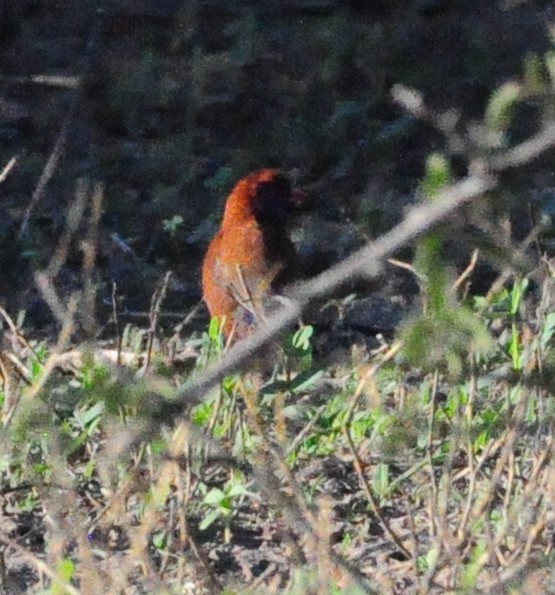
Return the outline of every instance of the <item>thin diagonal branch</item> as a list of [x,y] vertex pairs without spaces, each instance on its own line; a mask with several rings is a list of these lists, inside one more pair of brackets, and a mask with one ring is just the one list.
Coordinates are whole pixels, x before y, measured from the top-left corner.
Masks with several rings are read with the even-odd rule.
[[270,317],[250,336],[236,343],[221,361],[210,367],[202,374],[184,386],[178,393],[172,405],[174,415],[176,415],[175,404],[182,411],[199,402],[206,391],[228,374],[235,370],[255,352],[297,319],[303,309],[310,300],[329,294],[351,279],[378,275],[384,260],[399,249],[434,227],[459,208],[494,188],[497,184],[497,173],[528,163],[555,145],[555,122],[550,122],[535,136],[487,161],[483,160],[472,164],[473,173],[459,182],[445,188],[434,200],[414,207],[402,221],[388,232],[321,274],[306,282],[296,285],[292,292],[293,297],[276,313]]

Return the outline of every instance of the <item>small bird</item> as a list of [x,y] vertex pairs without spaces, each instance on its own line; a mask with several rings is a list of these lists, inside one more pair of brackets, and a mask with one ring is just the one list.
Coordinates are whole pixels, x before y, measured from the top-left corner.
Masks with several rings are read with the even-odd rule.
[[203,297],[211,315],[221,318],[223,334],[229,339],[239,339],[248,335],[269,310],[273,298],[286,283],[294,278],[295,251],[287,233],[287,224],[291,214],[305,201],[307,194],[300,190],[293,189],[285,176],[277,169],[263,169],[250,174],[239,181],[227,199],[221,228],[210,244],[203,263],[202,272]]

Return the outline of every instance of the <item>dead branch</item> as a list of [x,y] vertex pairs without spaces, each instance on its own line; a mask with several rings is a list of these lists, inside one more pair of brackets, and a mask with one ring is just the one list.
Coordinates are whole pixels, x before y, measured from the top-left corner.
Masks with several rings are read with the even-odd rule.
[[331,268],[310,280],[295,286],[292,291],[293,299],[289,300],[279,311],[270,317],[250,336],[236,343],[221,361],[208,368],[203,374],[194,379],[178,392],[176,399],[184,409],[198,403],[206,391],[225,376],[238,368],[258,349],[269,342],[279,333],[293,323],[310,300],[329,294],[351,279],[378,276],[384,260],[399,249],[434,227],[464,205],[497,186],[497,174],[509,169],[530,162],[555,144],[555,122],[550,122],[535,136],[487,161],[474,162],[470,169],[473,173],[462,180],[445,188],[433,201],[414,207],[402,221],[388,232]]

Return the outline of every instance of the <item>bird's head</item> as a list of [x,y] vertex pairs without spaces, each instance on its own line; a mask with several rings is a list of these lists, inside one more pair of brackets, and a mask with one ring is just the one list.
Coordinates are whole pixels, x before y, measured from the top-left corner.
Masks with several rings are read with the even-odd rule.
[[253,213],[257,221],[262,224],[278,224],[285,221],[304,201],[307,196],[301,191],[296,189],[292,189],[290,182],[283,174],[275,170],[263,170],[260,172],[256,172],[252,189],[252,205]]
[[252,173],[239,182],[228,199],[226,210],[234,213],[241,213],[245,216],[253,216],[259,224],[272,226],[283,224],[293,212],[303,205],[307,198],[307,194],[301,190],[292,188],[290,182],[278,169],[264,169]]

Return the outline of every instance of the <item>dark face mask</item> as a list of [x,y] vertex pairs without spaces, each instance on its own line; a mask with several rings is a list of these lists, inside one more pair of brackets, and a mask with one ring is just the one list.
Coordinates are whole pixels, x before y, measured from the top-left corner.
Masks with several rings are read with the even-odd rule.
[[260,224],[266,224],[270,225],[283,223],[295,209],[295,203],[292,197],[292,191],[291,186],[287,179],[281,176],[277,176],[273,179],[259,184],[256,195],[253,202],[253,212],[256,219]]

